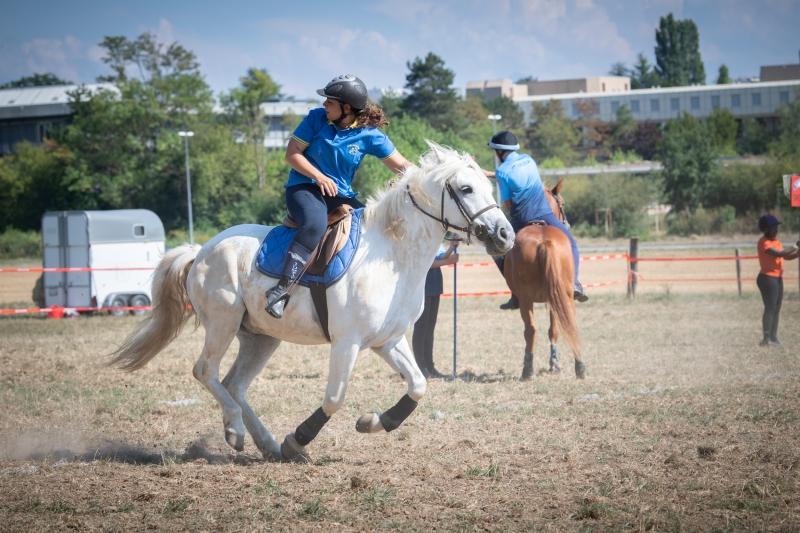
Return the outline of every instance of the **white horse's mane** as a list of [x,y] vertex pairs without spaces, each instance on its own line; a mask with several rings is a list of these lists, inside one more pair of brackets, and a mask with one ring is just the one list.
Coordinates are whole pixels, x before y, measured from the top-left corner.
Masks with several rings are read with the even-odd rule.
[[449,147],[439,145],[430,141],[426,141],[431,148],[419,158],[419,166],[411,166],[397,179],[390,182],[385,188],[369,198],[365,209],[364,222],[368,225],[374,224],[395,239],[402,239],[406,232],[405,224],[406,220],[405,213],[411,203],[405,189],[408,189],[420,206],[428,210],[438,207],[438,198],[432,198],[425,189],[425,183],[435,183],[442,189],[447,179],[463,169],[470,167],[481,173],[480,168],[470,156],[464,153],[460,153]]

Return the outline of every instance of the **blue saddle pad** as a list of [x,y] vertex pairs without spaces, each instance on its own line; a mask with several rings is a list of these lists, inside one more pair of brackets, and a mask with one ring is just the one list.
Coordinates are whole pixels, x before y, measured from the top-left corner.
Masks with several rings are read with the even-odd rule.
[[[307,287],[313,284],[321,284],[328,287],[338,281],[348,269],[358,247],[361,233],[360,229],[363,213],[363,208],[353,210],[351,224],[350,233],[344,247],[332,258],[323,275],[312,275],[306,272],[301,278],[299,283]],[[256,259],[256,265],[259,271],[271,277],[281,278],[288,249],[298,229],[278,226],[269,232],[259,248]]]

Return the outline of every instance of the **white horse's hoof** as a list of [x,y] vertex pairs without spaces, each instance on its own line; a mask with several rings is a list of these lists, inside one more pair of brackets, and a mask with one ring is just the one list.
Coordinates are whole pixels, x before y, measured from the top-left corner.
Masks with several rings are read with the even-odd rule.
[[370,413],[361,416],[356,423],[356,430],[361,433],[375,433],[380,431],[384,431],[384,428],[380,421],[379,415],[376,413]]
[[311,461],[309,456],[305,451],[305,446],[300,445],[295,438],[294,433],[290,433],[285,438],[281,445],[280,452],[284,461],[299,463],[310,463]]
[[270,461],[283,461],[282,447],[276,443],[273,447],[266,447],[266,449],[259,446],[259,450],[260,450],[264,459]]
[[238,452],[242,452],[244,449],[244,434],[237,433],[233,428],[229,427],[225,429],[225,437],[228,444]]

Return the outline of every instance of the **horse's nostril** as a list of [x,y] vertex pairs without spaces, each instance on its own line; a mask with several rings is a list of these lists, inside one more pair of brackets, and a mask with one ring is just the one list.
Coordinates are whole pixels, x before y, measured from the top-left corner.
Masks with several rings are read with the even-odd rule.
[[498,233],[503,240],[506,240],[508,235],[506,228],[500,228]]

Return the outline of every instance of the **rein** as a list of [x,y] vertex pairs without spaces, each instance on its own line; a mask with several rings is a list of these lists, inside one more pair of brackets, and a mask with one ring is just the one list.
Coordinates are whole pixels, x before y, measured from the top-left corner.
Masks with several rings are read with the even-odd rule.
[[[441,223],[445,231],[447,231],[452,228],[467,234],[466,242],[469,246],[471,242],[471,236],[473,232],[472,226],[476,218],[482,214],[494,208],[499,208],[496,204],[492,203],[472,215],[469,211],[451,185],[449,180],[447,180],[441,194],[440,210],[440,216],[438,217],[428,212],[419,205],[412,194],[408,185],[406,185],[406,191],[414,207],[427,216]],[[452,223],[444,216],[444,210],[445,190],[454,201],[460,212],[467,222],[467,226],[463,227]]]

